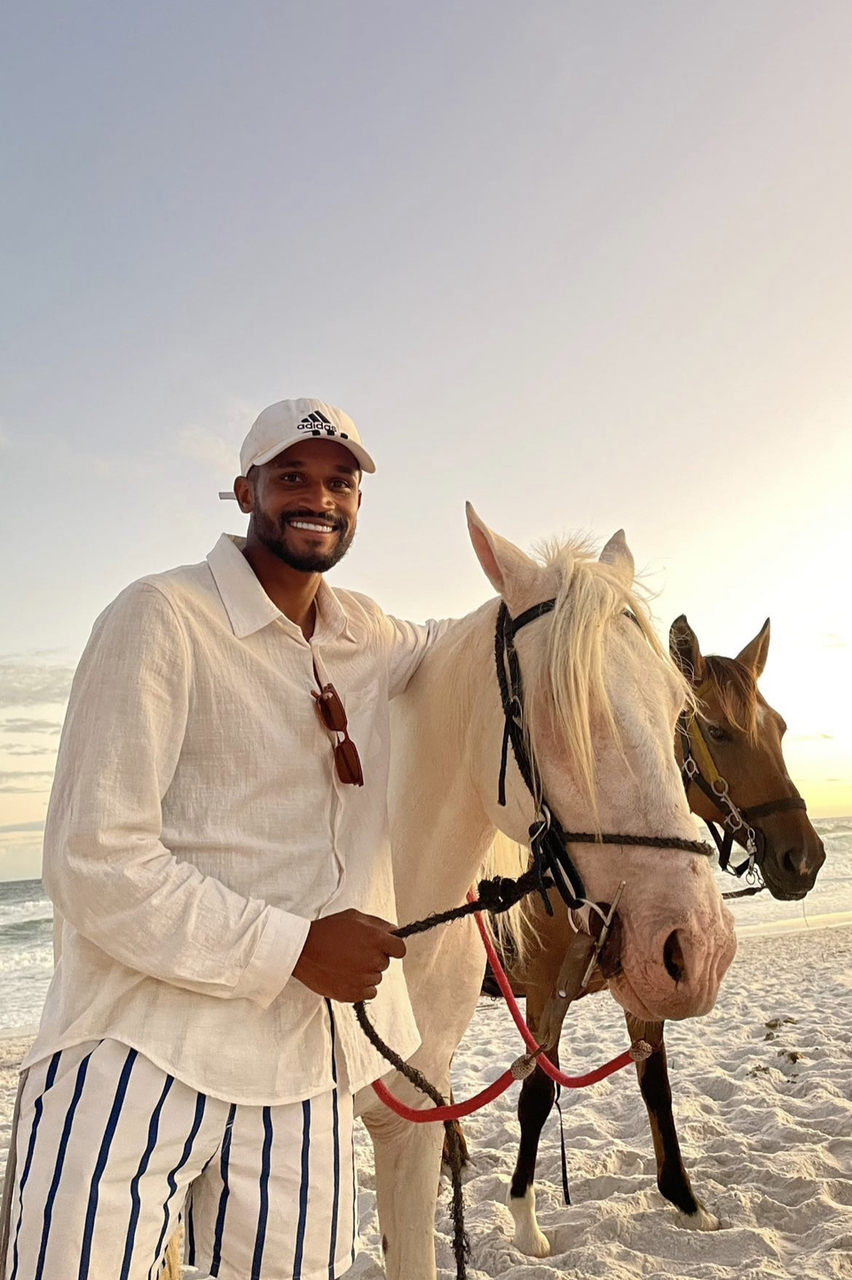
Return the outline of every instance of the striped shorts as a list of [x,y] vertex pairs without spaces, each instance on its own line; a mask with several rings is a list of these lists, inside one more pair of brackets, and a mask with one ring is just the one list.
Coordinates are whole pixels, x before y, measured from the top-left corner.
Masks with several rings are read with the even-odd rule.
[[16,1146],[16,1178],[12,1193],[9,1242],[4,1274],[6,1280],[156,1280],[181,1213],[185,1224],[185,1260],[205,1275],[227,1280],[334,1280],[351,1268],[356,1248],[352,1094],[337,1089],[306,1101],[276,1106],[237,1105],[205,1096],[164,1072],[137,1051],[113,1040],[102,1040],[59,1051],[30,1068],[23,1086]]

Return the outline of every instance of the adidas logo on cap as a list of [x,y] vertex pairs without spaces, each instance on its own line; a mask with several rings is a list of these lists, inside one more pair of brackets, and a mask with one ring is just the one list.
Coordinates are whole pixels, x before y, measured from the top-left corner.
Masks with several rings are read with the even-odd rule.
[[315,436],[319,437],[323,435],[330,436],[339,436],[343,439],[349,439],[348,435],[341,431],[323,414],[319,411],[310,413],[297,424],[297,430],[308,432]]

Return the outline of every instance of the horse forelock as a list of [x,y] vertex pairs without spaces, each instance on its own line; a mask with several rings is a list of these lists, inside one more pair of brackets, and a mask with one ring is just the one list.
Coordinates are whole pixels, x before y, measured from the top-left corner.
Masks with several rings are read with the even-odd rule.
[[583,539],[560,544],[549,543],[542,549],[545,566],[557,574],[556,608],[549,617],[547,637],[534,656],[527,676],[530,694],[526,707],[526,730],[532,752],[540,739],[545,713],[570,754],[580,783],[597,823],[593,718],[602,719],[607,732],[620,744],[622,740],[608,688],[605,645],[608,625],[629,612],[648,647],[621,646],[622,660],[633,665],[637,681],[647,681],[649,655],[663,678],[680,686],[685,701],[691,701],[689,686],[654,633],[647,601],[640,587],[629,587],[615,567],[599,561]]
[[713,655],[704,658],[708,676],[711,681],[723,714],[732,726],[745,733],[750,743],[756,742],[758,734],[758,695],[757,682],[752,671],[736,659]]

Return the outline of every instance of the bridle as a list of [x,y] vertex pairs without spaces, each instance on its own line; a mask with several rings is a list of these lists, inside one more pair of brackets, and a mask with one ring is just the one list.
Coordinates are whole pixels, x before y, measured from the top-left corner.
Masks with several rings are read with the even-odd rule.
[[535,817],[529,828],[530,848],[544,906],[549,915],[554,914],[546,890],[555,886],[566,905],[572,909],[594,905],[588,900],[583,879],[568,850],[571,843],[645,846],[677,849],[712,857],[714,851],[706,843],[673,837],[607,833],[582,833],[565,831],[545,798],[538,768],[528,750],[524,732],[524,696],[523,679],[514,638],[522,628],[554,610],[555,598],[536,604],[513,619],[503,600],[498,610],[495,637],[495,665],[504,718],[504,729],[498,785],[498,803],[506,806],[506,779],[509,745],[522,778],[535,803]]
[[[720,867],[723,871],[737,877],[745,876],[747,882],[759,888],[765,887],[760,872],[760,866],[765,850],[765,836],[756,821],[776,813],[807,809],[805,800],[799,794],[747,808],[740,808],[732,798],[727,780],[720,774],[701,727],[697,712],[687,708],[679,716],[677,727],[683,758],[681,770],[685,790],[688,794],[690,785],[695,785],[715,807],[722,816],[721,823],[704,819],[718,850]],[[745,861],[737,865],[731,864],[731,853],[735,839],[741,842],[748,856]],[[706,681],[694,691],[697,702],[709,691],[710,683]]]

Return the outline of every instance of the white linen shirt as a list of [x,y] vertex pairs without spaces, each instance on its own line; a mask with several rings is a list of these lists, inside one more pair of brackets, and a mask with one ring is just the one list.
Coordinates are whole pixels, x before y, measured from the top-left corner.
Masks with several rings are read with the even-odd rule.
[[[317,619],[311,641],[269,599],[242,553],[242,540],[223,535],[204,563],[146,577],[128,587],[99,617],[76,673],[62,735],[45,833],[43,882],[63,919],[59,959],[28,1065],[61,1048],[105,1036],[121,1041],[203,1093],[234,1102],[269,1105],[301,1100],[333,1087],[327,1002],[291,976],[312,920],[352,907],[395,921],[387,800],[390,698],[402,691],[443,624],[415,625],[389,618],[368,598],[321,584],[316,597]],[[314,666],[322,683],[333,682],[344,703],[366,782],[361,788],[339,782],[333,760],[333,737],[322,727],[310,691],[317,688]],[[420,1041],[399,960],[392,962],[369,1009],[382,1037],[406,1058]],[[335,1026],[350,1088],[356,1089],[386,1073],[387,1065],[368,1044],[349,1005],[334,1005]]]

